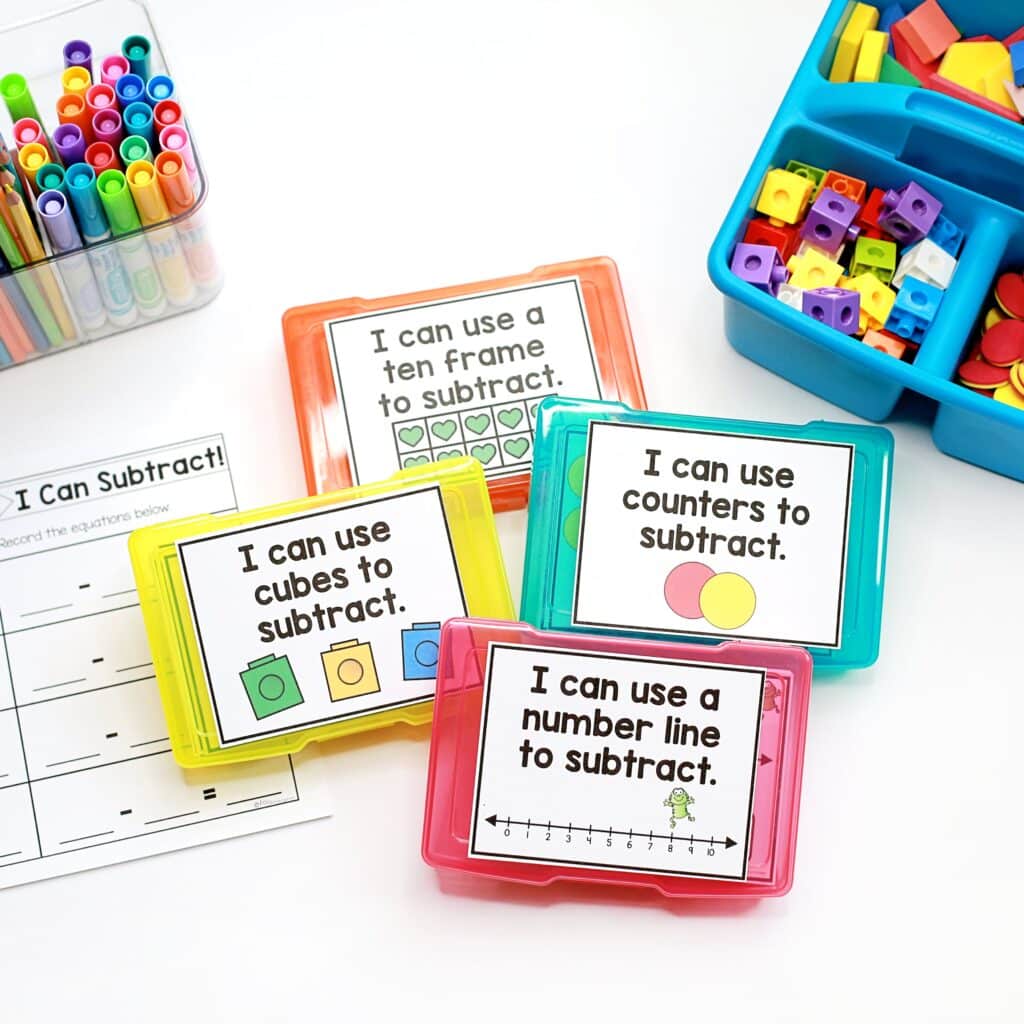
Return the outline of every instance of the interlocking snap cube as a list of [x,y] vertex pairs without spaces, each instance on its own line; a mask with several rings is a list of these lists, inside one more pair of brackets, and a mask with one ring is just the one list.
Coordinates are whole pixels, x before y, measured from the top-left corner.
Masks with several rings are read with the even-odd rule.
[[895,303],[886,324],[886,329],[902,337],[915,342],[920,342],[936,317],[943,295],[941,290],[914,277],[908,276],[899,292]]
[[896,239],[906,245],[911,245],[925,237],[932,229],[944,205],[917,183],[911,181],[903,189],[887,191],[882,202],[883,212],[880,218],[880,225]]
[[785,169],[789,172],[812,181],[813,185],[812,197],[816,197],[819,190],[823,183],[826,174],[826,170],[795,160],[790,160],[787,164]]
[[788,262],[787,266],[791,274],[789,283],[795,287],[806,290],[836,286],[843,273],[843,267],[824,253],[814,248],[809,248],[806,252],[792,257]]
[[827,253],[836,252],[846,240],[855,241],[861,230],[853,224],[860,209],[857,203],[843,197],[833,190],[823,188],[808,214],[801,232],[801,236]]
[[867,192],[867,183],[863,180],[831,169],[826,175],[820,189],[830,189],[845,198],[858,204],[862,203]]
[[880,331],[868,330],[863,337],[864,344],[893,356],[898,359],[902,359],[908,348],[907,344],[899,339]]
[[857,240],[853,262],[851,268],[851,276],[855,277],[865,273],[872,273],[882,282],[887,283],[891,281],[896,270],[897,256],[897,247],[895,242],[868,237],[862,237]]
[[771,246],[740,243],[736,246],[732,262],[732,271],[742,279],[775,296],[780,284],[786,282],[787,272],[781,260],[778,250]]
[[787,283],[780,285],[776,297],[783,303],[803,313],[803,297],[805,293],[804,290]]
[[767,173],[755,210],[775,221],[796,224],[803,215],[814,189],[813,182],[804,177],[777,167]]
[[965,237],[964,231],[944,214],[940,214],[928,235],[930,239],[955,258],[958,256]]
[[926,238],[904,252],[892,282],[897,287],[902,287],[908,276],[921,280],[944,291],[949,285],[958,262],[947,252],[930,239]]
[[778,250],[783,262],[787,261],[796,249],[798,236],[794,226],[783,224],[772,224],[767,218],[755,218],[750,221],[742,241],[749,244],[774,246]]
[[860,307],[861,311],[859,328],[861,332],[871,329],[880,330],[885,324],[896,301],[897,295],[895,291],[882,282],[872,273],[868,272],[853,278],[848,282],[848,287],[860,294]]
[[855,291],[830,287],[805,291],[803,298],[803,312],[814,319],[824,323],[848,335],[855,333],[858,329],[860,310],[860,295]]

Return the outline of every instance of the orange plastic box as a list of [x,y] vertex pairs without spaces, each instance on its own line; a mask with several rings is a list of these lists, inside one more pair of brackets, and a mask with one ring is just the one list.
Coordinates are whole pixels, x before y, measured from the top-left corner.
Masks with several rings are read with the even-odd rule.
[[602,257],[550,265],[516,276],[377,299],[352,298],[286,310],[282,320],[307,484],[312,495],[387,477],[399,469],[468,454],[483,464],[494,509],[502,511],[525,507],[529,489],[537,406],[548,395],[613,399],[644,410],[646,403],[616,265],[611,259]]

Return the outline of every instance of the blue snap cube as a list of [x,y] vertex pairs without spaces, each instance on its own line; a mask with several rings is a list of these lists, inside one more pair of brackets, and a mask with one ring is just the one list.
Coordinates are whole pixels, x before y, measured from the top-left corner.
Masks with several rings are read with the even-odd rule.
[[898,293],[896,301],[886,325],[886,329],[908,340],[920,343],[936,316],[944,294],[942,290],[908,275]]
[[441,622],[413,623],[412,627],[402,631],[403,678],[407,680],[435,679],[436,675]]
[[957,259],[965,237],[964,231],[944,214],[940,214],[927,237],[953,257]]

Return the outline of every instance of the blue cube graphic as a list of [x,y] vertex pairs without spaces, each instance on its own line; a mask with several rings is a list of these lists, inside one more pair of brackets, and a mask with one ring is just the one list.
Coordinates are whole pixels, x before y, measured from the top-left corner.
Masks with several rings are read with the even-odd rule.
[[405,680],[435,679],[440,635],[440,622],[413,623],[411,628],[402,630],[403,676]]

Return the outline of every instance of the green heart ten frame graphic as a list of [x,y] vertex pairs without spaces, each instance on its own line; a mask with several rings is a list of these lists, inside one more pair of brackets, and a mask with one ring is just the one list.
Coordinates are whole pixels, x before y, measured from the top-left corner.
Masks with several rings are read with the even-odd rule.
[[399,439],[407,446],[413,447],[420,443],[424,436],[424,431],[422,427],[418,426],[401,428],[398,432]]
[[476,445],[471,448],[470,453],[473,457],[477,458],[482,464],[486,465],[494,459],[497,453],[496,446],[490,443],[486,443],[481,445]]
[[490,417],[486,414],[478,414],[465,417],[465,427],[475,434],[480,435],[484,433],[490,425]]
[[521,458],[529,448],[529,439],[522,437],[517,438],[511,438],[504,441],[503,446],[506,452],[515,458]]
[[497,417],[498,421],[507,428],[512,429],[516,427],[521,421],[523,417],[523,413],[521,409],[515,408],[510,408],[498,412]]
[[449,441],[455,433],[457,428],[457,423],[451,419],[439,421],[432,424],[430,428],[431,432],[443,441]]

